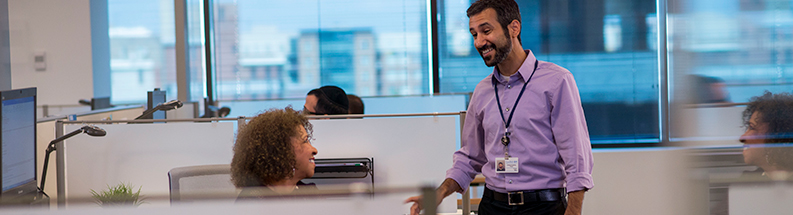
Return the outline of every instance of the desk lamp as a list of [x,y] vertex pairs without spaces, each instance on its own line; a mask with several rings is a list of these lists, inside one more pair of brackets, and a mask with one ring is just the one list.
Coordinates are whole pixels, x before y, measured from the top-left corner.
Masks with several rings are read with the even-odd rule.
[[179,108],[183,106],[182,102],[178,100],[171,100],[171,101],[163,103],[153,108],[149,109],[145,111],[141,115],[134,119],[141,119],[150,117],[153,113],[159,110],[166,111],[175,109]]
[[44,160],[44,164],[43,169],[40,186],[39,188],[41,193],[48,196],[44,191],[44,187],[45,183],[47,170],[48,166],[48,162],[50,155],[53,151],[57,150],[56,143],[60,142],[64,140],[72,137],[81,133],[85,133],[91,136],[106,136],[106,131],[98,127],[91,125],[86,125],[79,129],[57,138],[50,142],[46,150],[46,154]]

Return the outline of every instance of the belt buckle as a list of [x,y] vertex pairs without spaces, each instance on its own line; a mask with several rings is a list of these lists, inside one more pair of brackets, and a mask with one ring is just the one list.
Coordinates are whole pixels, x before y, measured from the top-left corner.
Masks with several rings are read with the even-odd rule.
[[523,205],[524,203],[524,198],[523,191],[518,191],[516,192],[508,192],[507,194],[508,200],[508,204],[512,206],[517,205]]

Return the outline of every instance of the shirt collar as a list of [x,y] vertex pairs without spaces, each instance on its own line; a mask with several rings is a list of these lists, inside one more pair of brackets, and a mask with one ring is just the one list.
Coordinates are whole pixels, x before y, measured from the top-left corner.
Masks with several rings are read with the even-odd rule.
[[[516,73],[511,76],[512,77],[516,77],[523,80],[524,84],[526,82],[531,74],[534,70],[535,62],[537,60],[534,54],[529,50],[523,50],[528,55]],[[499,72],[498,68],[496,65],[492,74],[495,79],[500,83],[504,83],[505,81]],[[515,80],[511,78],[510,81]]]

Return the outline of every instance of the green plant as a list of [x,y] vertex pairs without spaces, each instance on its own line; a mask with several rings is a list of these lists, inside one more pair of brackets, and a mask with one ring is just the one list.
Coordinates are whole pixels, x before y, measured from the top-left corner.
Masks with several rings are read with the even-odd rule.
[[91,189],[91,193],[94,199],[97,204],[103,207],[114,206],[138,206],[143,203],[145,198],[140,195],[141,186],[137,191],[133,193],[134,187],[130,185],[121,183],[113,187],[107,184],[108,190],[104,190],[100,192],[97,192]]

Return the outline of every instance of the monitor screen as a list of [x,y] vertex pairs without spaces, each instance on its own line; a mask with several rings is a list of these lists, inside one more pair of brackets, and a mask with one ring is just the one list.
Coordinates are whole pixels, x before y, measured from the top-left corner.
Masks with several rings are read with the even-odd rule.
[[110,108],[113,106],[110,103],[110,97],[102,97],[98,98],[92,98],[91,101],[91,110],[96,110]]
[[[20,90],[12,90],[0,92],[1,101],[0,102],[0,139],[2,145],[0,149],[2,176],[1,184],[3,195],[11,189],[19,187],[23,185],[31,184],[35,185],[36,173],[36,105],[35,88],[29,88]],[[26,190],[20,190],[14,193],[22,194]]]

